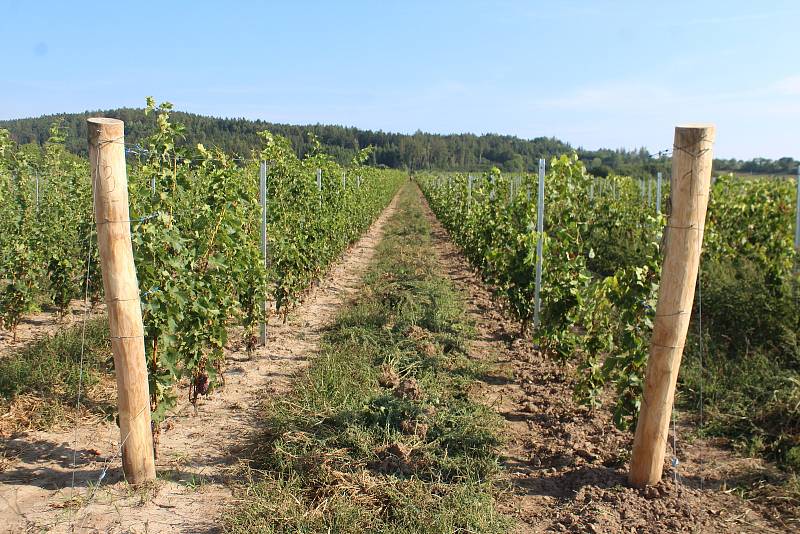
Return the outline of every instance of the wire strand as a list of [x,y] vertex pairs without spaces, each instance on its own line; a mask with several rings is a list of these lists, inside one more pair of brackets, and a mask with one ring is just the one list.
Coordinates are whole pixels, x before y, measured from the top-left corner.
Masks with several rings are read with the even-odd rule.
[[[82,390],[82,385],[86,338],[86,327],[90,310],[89,303],[89,286],[91,270],[92,248],[92,230],[95,221],[94,194],[90,226],[87,231],[88,233],[88,251],[87,256],[84,298],[84,311],[82,325],[80,357],[79,360],[79,377],[76,402],[76,421],[73,448],[73,455],[71,481],[71,492],[74,496],[75,484],[75,478],[77,467],[77,453],[79,437],[80,419],[80,406]],[[97,172],[95,172],[93,178],[93,190],[97,185]],[[100,145],[98,142],[96,158],[99,158],[100,150]]]

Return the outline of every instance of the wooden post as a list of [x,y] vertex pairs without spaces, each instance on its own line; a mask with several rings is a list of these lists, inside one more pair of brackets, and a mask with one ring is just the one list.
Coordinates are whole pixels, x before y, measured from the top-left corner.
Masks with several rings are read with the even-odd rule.
[[709,192],[712,161],[712,147],[716,129],[711,125],[690,125],[676,128],[672,164],[671,205],[655,322],[650,345],[642,402],[635,435],[629,477],[632,486],[641,487],[658,483],[661,479],[677,377],[690,320],[697,278]]
[[123,467],[126,478],[131,484],[138,484],[155,479],[155,473],[148,379],[145,356],[144,333],[142,320],[140,296],[132,249],[124,143],[124,123],[120,120],[105,118],[88,118],[87,123],[90,161],[98,244],[109,323],[118,392],[118,405]]

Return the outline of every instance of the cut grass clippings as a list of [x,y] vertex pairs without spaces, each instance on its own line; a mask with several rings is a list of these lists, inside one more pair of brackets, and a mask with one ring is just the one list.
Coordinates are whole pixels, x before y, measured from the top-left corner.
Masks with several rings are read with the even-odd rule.
[[326,334],[319,354],[291,396],[267,400],[262,411],[263,431],[255,438],[245,486],[241,489],[240,504],[225,516],[226,531],[235,533],[272,532],[506,532],[511,522],[494,509],[500,474],[499,456],[501,420],[491,409],[469,398],[470,387],[485,371],[482,364],[468,358],[466,348],[473,331],[465,321],[465,311],[459,296],[438,270],[430,242],[430,230],[414,187],[408,184],[401,193],[397,212],[389,221],[358,301],[343,311]]

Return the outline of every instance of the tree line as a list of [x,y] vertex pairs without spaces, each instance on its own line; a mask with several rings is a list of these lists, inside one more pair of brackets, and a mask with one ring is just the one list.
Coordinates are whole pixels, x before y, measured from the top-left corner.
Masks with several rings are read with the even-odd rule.
[[[633,150],[613,149],[584,150],[552,137],[524,139],[515,136],[492,134],[434,134],[417,131],[414,135],[361,129],[336,125],[292,125],[240,118],[218,118],[183,112],[172,112],[174,119],[185,126],[183,144],[192,146],[201,143],[208,147],[215,146],[229,153],[248,156],[260,146],[259,131],[268,130],[289,139],[298,157],[304,157],[318,147],[341,164],[347,164],[359,149],[370,146],[374,147],[370,163],[374,165],[412,170],[483,171],[495,167],[507,172],[535,171],[540,157],[548,158],[575,150],[591,174],[604,177],[612,173],[640,177],[651,176],[660,171],[669,174],[670,162],[667,157],[654,157],[644,149]],[[54,115],[0,121],[0,128],[8,129],[18,143],[44,145],[53,122],[60,120],[68,151],[86,156],[86,117],[106,115],[126,122],[126,141],[134,146],[155,130],[155,118],[138,108],[120,108],[112,110]],[[743,172],[757,174],[793,174],[797,172],[798,161],[788,157],[777,160],[758,158],[747,161],[732,159],[718,159],[714,161],[714,172]]]

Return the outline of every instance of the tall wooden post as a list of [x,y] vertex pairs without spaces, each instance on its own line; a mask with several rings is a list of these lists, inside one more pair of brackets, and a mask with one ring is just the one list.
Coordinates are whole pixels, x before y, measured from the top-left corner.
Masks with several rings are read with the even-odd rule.
[[676,128],[672,162],[671,209],[667,230],[665,257],[662,269],[655,323],[651,340],[642,403],[633,445],[629,482],[637,487],[655,484],[661,479],[677,377],[690,320],[697,278],[709,192],[712,163],[712,147],[716,129],[711,125],[690,125]]
[[139,290],[132,249],[126,168],[124,149],[124,123],[120,120],[105,118],[91,118],[87,120],[90,162],[98,243],[118,392],[118,405],[123,467],[126,478],[132,485],[155,479],[155,473],[148,379],[145,356],[144,336]]

